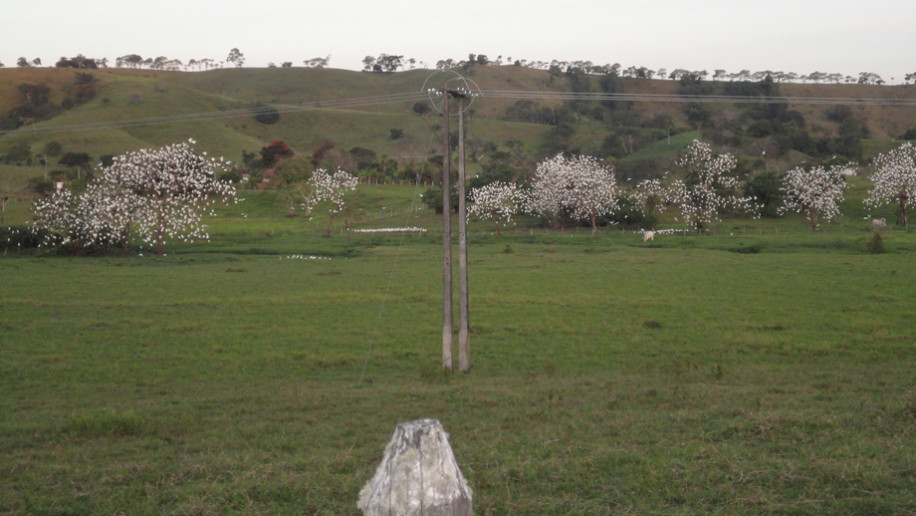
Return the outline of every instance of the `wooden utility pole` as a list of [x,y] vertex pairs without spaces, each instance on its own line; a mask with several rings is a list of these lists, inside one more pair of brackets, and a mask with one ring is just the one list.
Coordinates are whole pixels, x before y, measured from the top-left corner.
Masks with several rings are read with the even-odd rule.
[[442,172],[443,212],[443,331],[442,335],[443,369],[453,370],[453,319],[452,296],[452,250],[450,182],[451,184],[450,161],[448,91],[443,90],[442,110],[443,116],[443,168]]
[[469,308],[468,297],[467,221],[466,196],[466,183],[463,110],[466,94],[458,91],[443,89],[442,93],[443,131],[443,171],[442,180],[443,202],[443,368],[453,370],[453,302],[451,213],[451,192],[449,116],[449,96],[459,99],[458,114],[458,152],[459,156],[458,175],[459,288],[459,371],[466,372],[470,370]]
[[459,99],[458,120],[458,154],[459,166],[458,173],[459,205],[458,209],[459,243],[459,372],[469,372],[470,366],[469,313],[468,290],[467,224],[466,195],[465,151],[463,114],[465,94],[451,93]]

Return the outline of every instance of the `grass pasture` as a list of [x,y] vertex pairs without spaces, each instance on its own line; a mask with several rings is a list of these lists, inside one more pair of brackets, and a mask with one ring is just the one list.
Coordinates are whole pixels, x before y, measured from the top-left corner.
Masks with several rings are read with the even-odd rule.
[[436,216],[407,210],[415,201],[413,188],[380,187],[360,193],[366,212],[354,217],[357,227],[422,226],[430,230],[421,234],[340,233],[321,237],[324,221],[286,216],[281,203],[269,195],[251,196],[225,216],[212,221],[212,242],[174,247],[163,261],[140,255],[78,258],[7,254],[0,261],[0,512],[6,514],[356,514],[357,492],[372,476],[396,424],[424,417],[440,418],[473,491],[475,514],[916,514],[916,341],[912,313],[916,239],[908,232],[887,230],[884,255],[865,252],[870,234],[857,222],[812,233],[798,220],[722,222],[711,235],[661,236],[644,245],[636,234],[613,230],[552,232],[520,226],[497,238],[484,226],[472,226],[470,264],[473,371],[469,375],[441,373],[441,251]]

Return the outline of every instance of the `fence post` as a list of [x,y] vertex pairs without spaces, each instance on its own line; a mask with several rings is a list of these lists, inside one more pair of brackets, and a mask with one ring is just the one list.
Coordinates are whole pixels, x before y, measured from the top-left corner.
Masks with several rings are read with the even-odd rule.
[[361,489],[357,506],[367,516],[471,516],[471,491],[460,471],[448,441],[447,435],[438,420],[424,419],[398,424],[373,478]]

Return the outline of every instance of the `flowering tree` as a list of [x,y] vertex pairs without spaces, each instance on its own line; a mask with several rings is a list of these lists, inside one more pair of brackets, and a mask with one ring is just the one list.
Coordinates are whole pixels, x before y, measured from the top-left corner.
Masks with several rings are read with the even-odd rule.
[[471,204],[468,209],[468,215],[474,215],[485,220],[493,220],[497,235],[500,235],[500,223],[510,223],[512,218],[518,210],[523,197],[516,183],[507,183],[498,181],[471,190],[470,195]]
[[565,216],[579,221],[587,219],[591,222],[593,234],[597,231],[597,217],[612,213],[617,207],[615,196],[616,188],[616,179],[612,169],[604,166],[596,158],[589,156],[576,156],[569,158],[560,154],[539,163],[532,182],[532,189],[527,201],[528,212],[554,220]]
[[68,190],[62,190],[45,199],[39,200],[34,207],[34,228],[52,231],[62,237],[61,243],[89,247],[106,247],[117,244],[127,246],[133,227],[143,242],[156,246],[158,256],[163,257],[166,239],[189,241],[209,238],[201,215],[217,202],[227,203],[236,197],[233,185],[215,179],[215,171],[229,166],[226,162],[195,153],[190,142],[175,144],[152,150],[146,149],[130,152],[114,158],[110,166],[101,168],[82,194],[77,196]]
[[163,257],[166,239],[174,239],[192,242],[196,239],[208,239],[206,227],[202,222],[202,214],[217,202],[227,203],[235,199],[235,189],[230,183],[215,179],[216,171],[227,168],[229,164],[222,158],[208,158],[205,152],[198,154],[193,149],[194,140],[182,143],[169,145],[154,150],[144,149],[127,153],[114,158],[112,165],[101,169],[102,182],[109,184],[109,191],[131,192],[133,210],[128,210],[135,218],[139,236],[145,242],[156,247],[158,256]]
[[897,148],[876,156],[873,162],[875,170],[870,178],[873,186],[864,202],[869,208],[873,208],[896,201],[899,203],[900,215],[897,224],[907,227],[907,210],[909,201],[916,192],[916,149],[912,142],[905,142]]
[[654,215],[656,211],[662,212],[666,208],[665,201],[667,197],[667,190],[660,179],[646,179],[637,184],[632,194],[632,198],[639,202],[647,214]]
[[329,211],[330,215],[326,233],[330,236],[332,224],[336,216],[344,210],[346,202],[345,194],[349,191],[355,190],[358,181],[357,177],[339,168],[333,174],[327,172],[323,167],[315,170],[307,183],[304,206],[307,212],[311,212],[315,205],[326,202],[330,205]]
[[686,172],[685,179],[674,180],[666,191],[665,202],[677,205],[685,222],[694,227],[698,232],[702,232],[708,224],[719,220],[719,214],[726,210],[746,211],[756,214],[756,208],[751,197],[741,197],[739,193],[741,184],[737,177],[731,176],[737,165],[735,157],[728,153],[715,155],[709,145],[694,139],[676,163]]
[[812,225],[812,229],[816,231],[819,226],[820,219],[829,221],[836,219],[840,214],[839,203],[842,202],[846,184],[843,173],[847,166],[835,165],[827,169],[818,165],[807,170],[799,166],[787,172],[784,177],[782,190],[785,195],[784,203],[778,212],[782,214],[792,211],[804,214]]

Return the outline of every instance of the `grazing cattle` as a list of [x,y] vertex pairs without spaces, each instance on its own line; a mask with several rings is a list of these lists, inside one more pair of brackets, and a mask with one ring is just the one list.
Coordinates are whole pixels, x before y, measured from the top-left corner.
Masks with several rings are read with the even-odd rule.
[[643,234],[643,242],[650,241],[648,240],[653,240],[654,242],[655,231],[645,231]]

